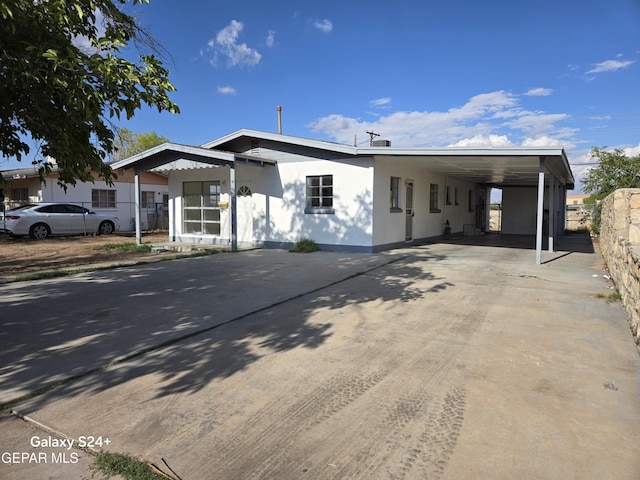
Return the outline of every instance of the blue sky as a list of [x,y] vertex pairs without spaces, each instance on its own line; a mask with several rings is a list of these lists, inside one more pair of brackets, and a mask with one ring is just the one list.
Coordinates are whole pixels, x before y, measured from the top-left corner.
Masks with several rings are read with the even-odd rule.
[[178,91],[172,96],[183,112],[176,116],[145,108],[132,120],[119,124],[137,132],[155,131],[174,142],[199,145],[240,128],[277,131],[276,106],[281,104],[284,134],[348,143],[368,144],[367,130],[375,131],[396,146],[479,146],[564,145],[577,180],[583,173],[590,149],[595,146],[622,147],[633,155],[640,154],[640,0],[539,0],[534,2],[491,0],[340,1],[326,0],[321,2],[236,0],[232,2],[151,0],[150,5],[136,6],[134,11],[140,22],[172,55],[165,60]]

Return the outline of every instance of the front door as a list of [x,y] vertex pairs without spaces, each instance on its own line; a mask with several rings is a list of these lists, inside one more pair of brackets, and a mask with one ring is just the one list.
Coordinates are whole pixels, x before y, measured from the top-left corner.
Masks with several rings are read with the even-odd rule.
[[406,220],[405,233],[405,241],[413,241],[413,219],[414,215],[413,202],[413,181],[407,181],[405,185],[406,196],[405,201],[405,216]]

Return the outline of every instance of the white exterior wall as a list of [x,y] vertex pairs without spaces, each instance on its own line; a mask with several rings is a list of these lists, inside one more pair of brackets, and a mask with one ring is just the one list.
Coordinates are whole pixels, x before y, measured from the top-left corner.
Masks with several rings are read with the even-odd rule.
[[[502,187],[502,218],[501,233],[506,234],[514,234],[535,235],[537,226],[537,187]],[[547,204],[547,195],[545,189],[545,209]]]
[[[279,163],[279,171],[282,182],[282,198],[273,198],[271,202],[271,221],[272,227],[268,241],[277,242],[295,242],[302,238],[310,238],[320,245],[330,245],[372,247],[372,207],[373,195],[371,189],[373,181],[373,168],[369,165],[360,166],[351,163],[322,160],[307,160],[299,162]],[[306,203],[306,176],[333,175],[333,214],[305,213]]]
[[[310,159],[305,159],[287,154],[277,167],[238,164],[236,170],[236,192],[241,187],[248,187],[252,193],[249,197],[237,196],[237,212],[238,246],[286,246],[304,238],[310,238],[320,245],[371,247],[372,219],[372,197],[373,169],[371,165],[357,165],[353,163]],[[182,234],[182,185],[184,181],[203,180],[219,180],[221,184],[222,200],[229,194],[229,167],[215,167],[193,170],[172,170],[169,176],[170,206],[170,238],[181,241],[221,244],[228,244],[230,240],[230,210],[221,210],[221,236],[206,235],[187,235]],[[334,214],[305,213],[306,203],[306,179],[307,175],[333,175]]]
[[[472,191],[474,202],[477,202],[477,188],[475,184],[431,172],[423,168],[394,159],[392,160],[377,160],[375,167],[374,192],[374,222],[373,243],[377,246],[397,244],[405,241],[406,217],[406,183],[412,180],[414,189],[413,206],[415,214],[413,218],[413,240],[419,240],[443,235],[446,221],[448,218],[453,233],[462,232],[465,224],[475,224],[475,211],[469,211],[469,191]],[[400,207],[403,212],[390,212],[390,182],[392,177],[401,177],[400,188]],[[430,186],[433,182],[438,185],[438,204],[440,213],[430,212]],[[450,186],[451,205],[445,205],[446,186]],[[455,191],[456,187],[458,191],[458,205],[455,204]]]

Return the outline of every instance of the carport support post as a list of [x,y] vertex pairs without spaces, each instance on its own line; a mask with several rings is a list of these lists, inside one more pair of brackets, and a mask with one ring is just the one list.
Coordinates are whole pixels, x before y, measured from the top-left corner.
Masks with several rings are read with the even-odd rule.
[[552,174],[550,178],[549,193],[549,220],[548,233],[548,251],[553,253],[554,249],[555,227],[556,218],[555,213],[555,201],[556,189],[555,178]]
[[134,179],[134,190],[135,220],[136,242],[137,246],[142,244],[141,234],[141,230],[140,191],[140,187],[139,170],[136,169]]
[[236,190],[236,172],[235,168],[236,166],[235,162],[230,168],[229,195],[229,203],[231,218],[231,243],[230,247],[232,252],[237,252],[237,213]]
[[544,184],[545,164],[545,160],[542,155],[539,160],[538,189],[537,221],[536,238],[536,265],[541,265],[541,257],[543,233],[543,217],[544,195]]

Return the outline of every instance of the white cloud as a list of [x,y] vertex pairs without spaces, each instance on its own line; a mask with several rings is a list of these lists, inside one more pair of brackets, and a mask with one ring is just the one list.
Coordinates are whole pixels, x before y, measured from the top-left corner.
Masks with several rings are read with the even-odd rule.
[[218,86],[217,89],[218,93],[226,95],[236,95],[237,91],[233,87],[229,86]]
[[384,108],[389,106],[391,102],[391,98],[389,97],[385,97],[383,98],[375,99],[370,101],[369,104],[372,107]]
[[[100,52],[100,49],[94,46],[89,38],[85,36],[74,36],[72,39],[72,44],[82,52],[88,55],[92,55]],[[106,31],[107,23],[103,13],[99,9],[94,11],[95,18],[92,22],[96,29],[96,37],[99,38],[104,36]]]
[[619,70],[627,67],[635,63],[635,61],[627,60],[608,60],[595,64],[594,63],[594,68],[586,72],[588,74],[592,74],[606,72],[611,72]]
[[506,146],[518,144],[522,142],[547,142],[554,145],[562,144],[568,147],[575,130],[567,128],[558,128],[557,124],[568,119],[568,115],[563,113],[553,114],[522,109],[517,96],[505,91],[498,91],[476,95],[460,106],[444,111],[402,111],[380,116],[370,121],[334,113],[317,119],[308,126],[315,132],[320,132],[342,143],[351,144],[354,134],[359,136],[370,130],[380,133],[382,138],[390,140],[398,147],[423,146]]
[[535,89],[531,89],[524,94],[524,95],[531,96],[547,96],[551,95],[553,91],[552,89],[544,88],[533,88]]
[[505,126],[515,130],[520,130],[529,135],[539,136],[551,130],[555,124],[569,118],[569,114],[548,114],[541,112],[522,111],[517,117],[504,123]]
[[275,34],[276,32],[272,30],[269,30],[267,37],[266,42],[267,47],[272,48],[275,44]]
[[259,63],[262,55],[256,50],[248,47],[246,43],[239,43],[239,37],[244,27],[242,23],[232,19],[230,24],[218,32],[217,31],[216,37],[208,42],[208,50],[214,52],[214,58],[211,59],[211,63],[215,65],[218,55],[222,55],[226,57],[229,66],[253,66]]
[[513,146],[513,144],[506,135],[475,135],[475,136],[461,140],[449,146],[454,147],[508,147]]
[[327,19],[322,19],[324,20],[317,20],[313,23],[314,27],[324,33],[329,33],[333,30],[333,25],[331,21]]
[[637,146],[633,147],[628,147],[623,149],[625,153],[628,157],[632,157],[640,155],[640,142]]
[[561,140],[557,138],[546,135],[542,135],[537,137],[528,137],[523,141],[521,145],[525,147],[554,147],[563,146],[566,148],[570,148],[574,146],[573,144],[567,144]]

